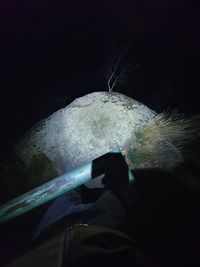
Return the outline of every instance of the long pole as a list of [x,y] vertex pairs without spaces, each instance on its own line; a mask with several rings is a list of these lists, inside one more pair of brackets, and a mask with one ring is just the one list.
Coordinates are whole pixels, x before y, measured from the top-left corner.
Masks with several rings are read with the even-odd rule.
[[2,223],[12,219],[29,211],[57,197],[62,194],[67,192],[85,183],[91,179],[92,171],[92,162],[85,164],[78,168],[73,170],[70,172],[56,178],[16,198],[0,206],[0,223]]
[[[56,178],[55,178],[48,182],[6,203],[0,206],[0,223],[2,223],[12,219],[21,215],[47,202],[83,184],[87,182],[91,179],[96,177],[92,177],[93,173],[92,174],[93,162],[88,163],[83,165],[75,169],[70,172]],[[133,173],[129,170],[128,174],[130,182],[134,180]],[[120,153],[118,146],[111,151],[111,153]],[[100,169],[100,174],[104,174],[104,170]]]

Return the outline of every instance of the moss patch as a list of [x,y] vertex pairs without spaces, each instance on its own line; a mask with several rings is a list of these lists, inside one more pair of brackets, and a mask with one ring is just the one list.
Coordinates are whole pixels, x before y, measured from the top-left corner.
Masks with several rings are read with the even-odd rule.
[[1,170],[2,170],[0,178],[1,184],[0,203],[3,203],[36,187],[44,183],[57,176],[57,173],[54,168],[52,163],[45,154],[41,153],[33,158],[31,162],[28,167],[24,165],[24,163],[15,156],[12,156],[8,162],[8,160],[4,162],[3,166],[1,166]]

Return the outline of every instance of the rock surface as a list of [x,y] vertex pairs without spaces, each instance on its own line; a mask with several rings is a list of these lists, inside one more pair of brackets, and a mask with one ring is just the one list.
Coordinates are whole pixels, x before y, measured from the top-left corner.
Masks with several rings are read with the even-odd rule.
[[[38,155],[43,154],[51,161],[58,175],[60,175],[82,164],[92,160],[110,151],[117,145],[122,149],[127,140],[131,140],[131,150],[137,149],[137,139],[134,132],[141,130],[156,116],[156,113],[141,103],[123,94],[115,92],[95,92],[79,98],[66,107],[57,111],[47,118],[43,120],[33,127],[20,141],[16,146],[16,152],[20,159],[28,166]],[[139,167],[144,166],[143,162],[138,162],[136,166],[133,163],[133,167]],[[176,152],[173,148],[172,151],[175,159],[177,157]],[[157,166],[162,167],[162,163],[157,161]],[[154,163],[150,161],[150,168]],[[126,150],[129,149],[126,145]],[[167,166],[166,161],[164,166]]]

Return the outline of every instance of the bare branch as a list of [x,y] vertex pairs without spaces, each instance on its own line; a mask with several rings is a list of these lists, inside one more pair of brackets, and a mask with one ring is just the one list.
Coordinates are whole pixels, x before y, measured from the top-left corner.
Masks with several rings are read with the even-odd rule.
[[128,68],[129,67],[129,69],[133,70],[141,66],[139,63],[138,65],[134,65],[136,66],[130,68],[130,66],[127,66],[119,73],[120,74],[116,76],[114,82],[112,84],[112,86],[111,86],[109,91],[111,92],[116,85],[121,82],[122,84],[122,80],[125,79],[126,75],[127,72],[129,71]]
[[110,89],[111,92],[113,89],[120,80],[120,78],[121,80],[124,74],[125,76],[126,71],[124,70],[121,72],[120,73],[115,79],[113,83],[111,88]]
[[112,67],[107,68],[106,75],[107,81],[108,91],[111,92],[113,91],[114,87],[116,87],[118,83],[119,83],[123,84],[127,77],[126,78],[127,73],[141,66],[142,65],[138,64],[132,67],[130,64],[126,64],[126,66],[124,66],[124,61],[122,64],[122,58],[126,52],[126,50],[124,50],[119,57],[117,61],[118,62],[113,62],[113,64],[109,65]]
[[108,80],[108,86],[109,92],[111,92],[114,86],[113,85],[114,84],[115,84],[115,80],[114,83],[112,85],[111,87],[111,83],[112,79],[113,79],[118,67],[122,57],[122,54],[121,54],[118,60],[112,73],[111,74],[109,79]]

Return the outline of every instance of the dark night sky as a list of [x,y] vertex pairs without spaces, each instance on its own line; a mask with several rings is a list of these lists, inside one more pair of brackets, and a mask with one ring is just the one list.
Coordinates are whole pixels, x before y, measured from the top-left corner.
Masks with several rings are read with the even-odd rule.
[[168,108],[176,108],[184,112],[199,112],[198,83],[198,65],[200,41],[198,25],[198,9],[181,0],[145,1],[123,1],[45,0],[2,0],[0,6],[0,96],[2,136],[3,146],[14,143],[20,135],[37,121],[69,103],[77,97],[93,91],[107,90],[104,78],[105,68],[117,53],[119,54],[124,47],[128,47],[128,57],[130,65],[140,64],[140,67],[129,74],[126,86],[115,88],[159,111]]
[[[192,7],[192,1],[184,0],[87,0],[0,0],[0,127],[0,164],[7,167],[5,159],[11,155],[12,160],[12,147],[20,136],[36,122],[68,104],[76,98],[91,92],[108,90],[105,77],[105,69],[126,47],[127,51],[124,61],[129,63],[133,67],[139,63],[140,67],[128,73],[127,82],[124,86],[118,86],[114,89],[142,102],[157,111],[161,111],[168,108],[177,109],[182,112],[191,114],[200,113],[199,97],[200,81],[199,77],[200,47],[200,19],[198,7]],[[159,222],[163,212],[164,223],[157,230],[157,239],[150,227],[150,235],[147,235],[147,248],[152,239],[156,244],[158,260],[164,254],[164,267],[176,256],[182,262],[194,262],[198,258],[199,264],[199,186],[197,191],[189,189],[176,191],[176,197],[171,196],[170,190],[167,198],[172,199],[166,209],[161,202],[162,212],[157,217]],[[25,237],[35,223],[33,215],[29,214],[26,220],[22,219],[14,228],[2,231],[4,238],[1,251],[5,251],[7,246],[9,256],[17,253],[24,244]],[[147,196],[147,202],[151,204],[149,200],[154,194],[154,190],[150,190]],[[35,221],[41,215],[36,209]],[[160,250],[161,238],[164,244]],[[164,181],[163,186],[168,185],[168,181]],[[1,188],[6,192],[1,183]],[[164,246],[165,252],[161,253]],[[30,225],[25,222],[30,221]]]

